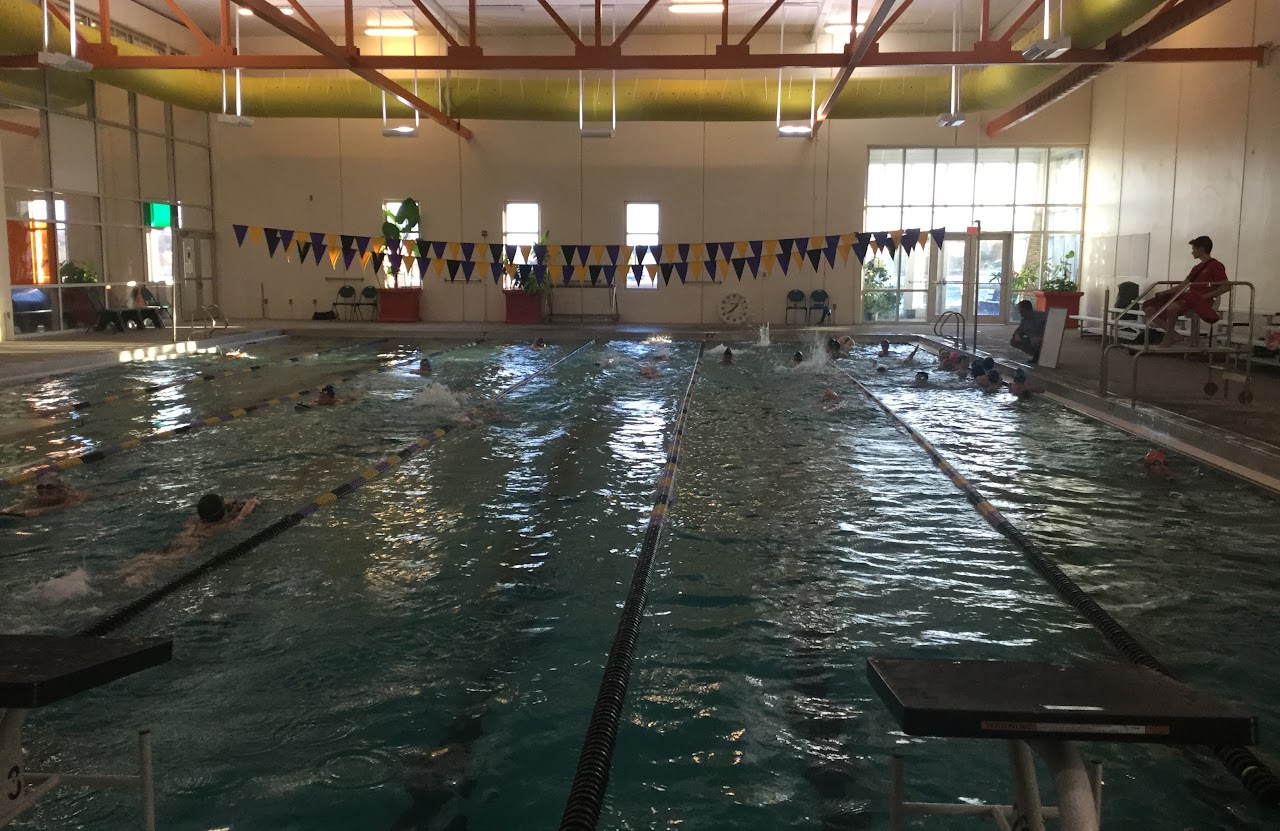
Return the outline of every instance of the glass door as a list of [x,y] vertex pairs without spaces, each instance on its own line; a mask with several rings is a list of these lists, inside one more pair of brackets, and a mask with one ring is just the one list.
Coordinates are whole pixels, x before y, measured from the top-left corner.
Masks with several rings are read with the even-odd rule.
[[979,235],[946,234],[941,248],[934,247],[931,252],[931,271],[932,277],[930,319],[935,320],[947,312],[961,312],[970,323],[974,318],[975,306],[978,323],[1007,322],[1006,300],[1010,290],[1012,258],[1012,233],[986,233]]
[[178,298],[183,320],[199,320],[204,318],[202,311],[203,307],[217,302],[214,290],[214,265],[213,260],[214,236],[211,232],[193,231],[180,231],[179,289]]

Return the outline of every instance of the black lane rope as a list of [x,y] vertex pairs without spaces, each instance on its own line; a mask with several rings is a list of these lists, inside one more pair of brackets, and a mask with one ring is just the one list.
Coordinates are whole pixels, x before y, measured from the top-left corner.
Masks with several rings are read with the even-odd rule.
[[[190,434],[205,428],[220,425],[270,407],[296,400],[312,393],[315,389],[307,388],[234,409],[224,414],[198,419],[188,423],[124,440],[113,444],[100,445],[91,450],[57,461],[29,467],[20,472],[0,479],[0,491],[16,487],[49,471],[61,471],[88,464],[96,463],[153,442],[179,435]],[[366,367],[335,378],[332,383],[341,383],[375,370]],[[433,357],[477,344],[480,339],[428,354]],[[416,358],[402,360],[377,368],[376,371],[387,371],[413,362]]]
[[77,636],[103,636],[121,627],[160,601],[208,573],[245,555],[300,523],[323,508],[349,495],[384,473],[402,463],[455,429],[458,423],[470,421],[479,410],[509,395],[592,344],[588,341],[555,361],[509,386],[465,413],[459,422],[440,427],[358,474],[350,480],[317,497],[248,538],[222,551],[144,595],[113,611],[77,632]]
[[[109,395],[97,401],[81,401],[46,409],[35,409],[39,416],[52,416],[81,411],[117,401],[144,397],[153,393],[177,387],[215,381],[225,378],[247,374],[275,366],[277,364],[262,364],[216,373],[206,373],[190,378],[163,384],[152,385],[130,391]],[[379,338],[294,356],[281,363],[296,363],[330,353],[359,347],[370,346],[387,341],[390,338]]]
[[657,495],[609,654],[560,826],[561,831],[592,831],[596,828],[608,784],[619,724],[628,686],[657,545],[674,491],[675,478],[689,410],[705,347],[705,341],[700,343],[692,374],[678,414],[664,469],[657,482]]
[[[1099,630],[1107,642],[1132,662],[1173,678],[1173,673],[1144,647],[1110,614],[1072,580],[1033,542],[1006,518],[938,452],[934,446],[852,375],[841,369],[853,384],[912,438],[930,457],[990,525],[1014,544],[1042,577],[1050,583],[1063,599]],[[1249,748],[1224,745],[1211,745],[1210,749],[1230,772],[1240,780],[1251,794],[1268,807],[1280,806],[1280,779]]]

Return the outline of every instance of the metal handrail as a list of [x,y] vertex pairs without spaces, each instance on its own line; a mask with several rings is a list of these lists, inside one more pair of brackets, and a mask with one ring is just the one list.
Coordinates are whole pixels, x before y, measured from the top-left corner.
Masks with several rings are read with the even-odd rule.
[[[933,329],[934,334],[940,337],[951,337],[954,342],[962,349],[966,348],[965,331],[966,319],[962,313],[955,311],[946,311],[935,321]],[[951,320],[955,321],[957,334],[954,336],[946,336],[941,330],[944,325]]]

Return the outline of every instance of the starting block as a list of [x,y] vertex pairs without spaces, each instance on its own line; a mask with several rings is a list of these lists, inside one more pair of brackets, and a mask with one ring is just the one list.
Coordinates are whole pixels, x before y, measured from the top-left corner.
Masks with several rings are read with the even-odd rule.
[[[1008,742],[1015,798],[1011,806],[906,802],[902,759],[894,757],[891,778],[890,830],[901,831],[906,815],[988,816],[1001,828],[1043,831],[1045,818],[1057,818],[1063,831],[1098,831],[1101,812],[1101,767],[1096,761],[1086,768],[1075,742],[1084,741],[1249,745],[1257,743],[1257,719],[1229,704],[1147,668],[1128,664],[1091,664],[1064,666],[1029,662],[872,658],[866,663],[870,682],[906,734],[914,736],[1003,739]],[[1059,803],[1056,808],[1041,806],[1033,751],[1045,761],[1053,776]]]

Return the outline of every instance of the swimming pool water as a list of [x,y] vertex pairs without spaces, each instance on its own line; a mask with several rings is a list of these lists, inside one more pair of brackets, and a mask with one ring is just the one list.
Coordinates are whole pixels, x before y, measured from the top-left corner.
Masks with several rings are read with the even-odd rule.
[[[36,713],[27,751],[72,767],[129,767],[135,727],[154,729],[161,828],[445,828],[463,816],[471,829],[554,827],[559,819],[696,344],[616,342],[589,346],[391,473],[148,612],[118,634],[174,637],[175,661]],[[979,516],[919,449],[836,372],[784,366],[795,345],[746,348],[732,367],[707,361],[694,395],[674,508],[662,539],[601,828],[884,828],[889,752],[906,753],[909,796],[924,800],[1008,799],[1004,744],[903,737],[864,679],[868,655],[1119,660]],[[1181,677],[1244,703],[1261,717],[1264,752],[1277,721],[1271,653],[1277,615],[1269,548],[1280,528],[1273,499],[1234,479],[1175,457],[1175,483],[1146,479],[1138,462],[1147,447],[1136,439],[1045,402],[986,395],[937,375],[929,391],[906,386],[916,367],[893,361],[878,375],[862,351],[841,364],[866,382]],[[259,494],[264,503],[229,545],[443,423],[456,423],[461,407],[439,385],[479,401],[576,348],[568,341],[543,351],[486,343],[437,358],[431,380],[401,370],[362,376],[347,404],[327,411],[275,407],[193,435],[156,443],[67,475],[96,498],[67,512],[3,527],[1,631],[68,632],[139,593],[117,577],[121,566],[166,542],[204,491]],[[1094,745],[1107,770],[1104,815],[1117,828],[1263,828],[1271,820],[1215,762],[1156,747]],[[210,384],[180,388],[170,401],[111,405],[75,427],[90,442],[170,423],[169,408],[205,414],[314,383],[385,354],[413,355],[421,343],[362,347]],[[27,819],[24,828],[135,828],[136,804],[128,795],[66,791]],[[205,367],[195,360],[58,378],[59,395],[84,395]],[[65,430],[5,448],[5,469],[49,451]],[[655,381],[639,378],[634,361],[659,349],[671,353]],[[214,542],[185,563],[157,562],[149,584],[224,547]],[[273,365],[311,347],[294,342],[270,349]],[[0,404],[51,393],[46,383],[18,389]],[[834,407],[819,401],[827,385],[844,396]],[[80,568],[81,582],[50,578]],[[957,827],[920,819],[912,828]]]

